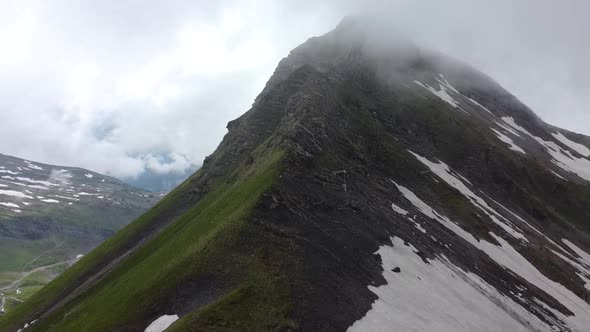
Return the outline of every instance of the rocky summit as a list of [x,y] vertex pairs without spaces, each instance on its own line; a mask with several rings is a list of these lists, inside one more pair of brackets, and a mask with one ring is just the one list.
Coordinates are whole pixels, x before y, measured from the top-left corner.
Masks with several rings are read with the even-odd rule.
[[51,331],[266,331],[589,331],[590,320],[590,138],[545,124],[534,112],[489,77],[456,60],[416,46],[376,26],[347,18],[333,31],[305,42],[283,59],[249,111],[228,124],[228,132],[215,152],[205,159],[203,167],[149,211],[87,255],[10,314],[0,319],[0,331]]
[[80,168],[64,167],[44,164],[0,154],[0,316],[9,312],[23,301],[97,245],[152,206],[160,198],[160,194],[143,191],[127,185],[116,179]]

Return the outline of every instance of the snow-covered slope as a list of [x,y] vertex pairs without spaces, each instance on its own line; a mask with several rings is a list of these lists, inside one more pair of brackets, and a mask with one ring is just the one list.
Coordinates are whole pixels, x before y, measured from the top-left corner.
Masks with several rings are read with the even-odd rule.
[[126,204],[142,206],[148,206],[160,195],[133,188],[113,178],[79,168],[62,167],[43,164],[0,154],[0,211],[0,215],[16,215],[28,212],[36,212],[41,209],[58,207],[66,210],[80,204],[88,204],[121,205]]

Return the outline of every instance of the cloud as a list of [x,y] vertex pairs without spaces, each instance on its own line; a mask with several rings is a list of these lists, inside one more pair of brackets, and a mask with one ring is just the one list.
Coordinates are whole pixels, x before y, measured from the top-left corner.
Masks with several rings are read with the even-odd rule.
[[151,171],[157,174],[182,173],[189,169],[193,165],[183,156],[175,153],[171,153],[164,156],[156,156],[149,154],[144,157],[146,164],[146,168]]
[[201,163],[204,157],[212,152],[226,132],[225,125],[248,109],[282,57],[309,37],[322,34],[333,28],[344,15],[361,12],[388,17],[392,31],[406,35],[420,44],[462,59],[492,76],[531,107],[548,122],[573,130],[590,134],[590,82],[587,78],[590,74],[590,42],[583,33],[590,27],[584,16],[590,9],[587,2],[536,0],[511,1],[425,0],[370,1],[350,0],[330,1],[292,0],[216,1],[172,0],[76,1],[4,1],[0,18],[0,138],[0,152],[49,163],[77,166],[120,177],[133,177],[147,171],[163,173],[180,171]]

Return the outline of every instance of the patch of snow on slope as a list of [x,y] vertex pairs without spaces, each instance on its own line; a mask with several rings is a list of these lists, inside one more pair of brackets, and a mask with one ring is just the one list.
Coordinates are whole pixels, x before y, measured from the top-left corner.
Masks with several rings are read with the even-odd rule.
[[551,170],[551,173],[557,177],[565,181],[569,181],[557,173],[555,171]]
[[1,205],[8,207],[15,208],[19,208],[19,205],[15,204],[16,203],[4,202],[0,202],[0,206]]
[[59,184],[52,183],[47,181],[38,180],[34,180],[29,178],[23,177],[17,177],[18,180],[27,182],[35,184],[39,184],[47,186],[59,186]]
[[590,160],[573,156],[570,152],[563,149],[556,143],[552,141],[545,141],[544,139],[535,136],[522,127],[518,125],[512,117],[504,117],[501,119],[515,129],[528,135],[542,145],[551,156],[553,158],[552,162],[556,165],[569,172],[577,174],[580,177],[585,180],[590,181]]
[[80,201],[80,199],[79,198],[75,198],[66,196],[58,195],[53,195],[54,197],[59,198],[65,199],[73,201]]
[[[429,160],[413,152],[408,150],[413,155],[422,163],[426,166],[435,174],[449,185],[457,190],[462,194],[477,208],[489,216],[492,221],[513,237],[527,241],[526,237],[516,229],[516,227],[511,225],[510,221],[504,217],[490,206],[480,197],[472,191],[458,178],[453,175],[453,173],[448,165],[441,161],[437,163],[430,162]],[[465,178],[459,175],[460,178]]]
[[515,122],[514,118],[510,117],[502,117],[501,119],[506,123],[512,127],[512,128],[517,130],[532,137],[533,135],[530,133],[524,128],[519,125]]
[[553,250],[552,251],[552,252],[563,260],[568,263],[573,267],[578,270],[576,273],[585,283],[585,288],[586,288],[590,290],[590,271],[588,267],[588,266],[579,263]]
[[20,174],[20,172],[11,171],[11,170],[0,169],[0,173],[2,173],[14,175]]
[[563,169],[569,172],[574,173],[583,179],[590,181],[590,160],[583,158],[579,158],[574,156],[568,151],[564,150],[558,145],[554,142],[550,141],[546,141],[538,137],[533,136],[534,139],[546,148],[546,150],[553,158],[552,162]]
[[562,242],[579,255],[582,262],[589,267],[590,267],[590,255],[567,239],[562,239]]
[[145,332],[162,332],[164,331],[177,320],[179,319],[179,315],[163,315],[157,319],[152,322],[145,330]]
[[471,233],[467,232],[446,217],[438,213],[419,198],[410,190],[392,181],[403,195],[419,210],[425,215],[438,222],[457,235],[483,252],[494,261],[498,264],[510,270],[516,275],[537,287],[551,296],[571,311],[575,316],[567,316],[560,314],[556,310],[552,311],[564,322],[580,331],[584,331],[590,324],[590,305],[567,288],[560,284],[548,278],[543,274],[506,241],[493,233],[488,233],[501,245],[499,246],[483,240],[477,240]]
[[33,197],[27,195],[21,192],[10,190],[0,190],[0,195],[13,196],[13,197],[26,198],[32,199]]
[[579,143],[572,141],[562,134],[562,133],[558,132],[557,133],[552,133],[553,138],[554,137],[562,143],[567,146],[579,153],[581,155],[585,157],[590,157],[590,149],[587,147]]
[[475,100],[471,98],[467,97],[466,97],[467,99],[476,105],[483,109],[487,112],[491,114],[494,114],[491,111],[481,104]]
[[515,130],[509,126],[500,122],[495,122],[496,125],[508,132],[518,137],[521,137],[519,133]]
[[84,174],[84,176],[88,178],[93,178],[93,175],[89,173]]
[[522,154],[526,154],[526,152],[521,148],[514,143],[513,140],[499,131],[495,129],[491,128],[492,130],[501,141],[509,145],[510,150],[516,151],[522,153]]
[[[459,269],[443,256],[424,262],[412,245],[404,245],[403,239],[392,237],[393,246],[382,246],[377,253],[381,256],[386,285],[377,287],[369,286],[370,290],[378,296],[371,309],[363,318],[353,324],[347,331],[529,331],[528,327],[513,316],[523,317],[528,324],[543,330],[549,330],[546,325],[510,299],[499,292],[476,275]],[[391,270],[399,266],[400,272],[396,273]]]
[[393,203],[392,202],[391,207],[392,209],[399,214],[406,216],[408,213],[408,211],[407,211],[402,208],[398,206]]
[[43,199],[40,201],[44,202],[49,203],[59,203],[59,201],[54,199]]
[[506,207],[495,200],[486,195],[489,199],[506,211],[512,215],[526,225],[531,229],[543,237],[549,242],[562,251],[562,252],[567,253],[567,252],[563,247],[559,245],[533,226],[523,218]]
[[456,108],[467,114],[469,114],[469,113],[460,108],[459,103],[455,100],[452,97],[448,92],[449,89],[439,82],[440,91],[434,88],[422,83],[422,82],[416,80],[414,83],[424,88],[429,91],[442,100],[455,108]]
[[25,162],[30,169],[41,170],[43,170],[43,168],[27,160],[25,160]]

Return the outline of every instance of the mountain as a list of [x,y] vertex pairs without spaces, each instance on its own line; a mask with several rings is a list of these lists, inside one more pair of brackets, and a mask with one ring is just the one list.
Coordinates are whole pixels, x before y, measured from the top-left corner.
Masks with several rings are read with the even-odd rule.
[[417,47],[382,28],[348,18],[333,31],[305,42],[283,59],[250,110],[227,125],[228,132],[215,152],[206,158],[201,169],[162,199],[157,205],[94,250],[0,321],[0,330],[51,331],[203,331],[215,330],[394,331],[587,331],[590,324],[590,149],[590,138],[548,125],[516,98],[489,77],[456,60]]
[[8,312],[13,307],[21,302],[58,274],[108,237],[150,208],[159,199],[159,195],[134,188],[110,177],[83,169],[48,165],[0,154],[0,294],[0,313]]

